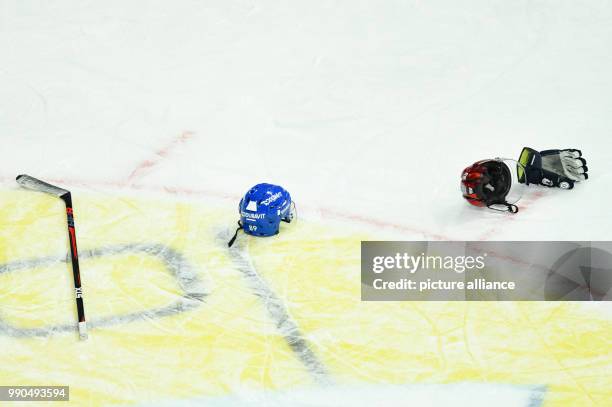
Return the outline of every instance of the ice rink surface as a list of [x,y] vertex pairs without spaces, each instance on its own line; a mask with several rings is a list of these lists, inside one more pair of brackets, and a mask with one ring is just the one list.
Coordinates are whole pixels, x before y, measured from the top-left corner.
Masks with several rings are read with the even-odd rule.
[[[71,401],[86,405],[337,406],[342,405],[575,406],[612,404],[612,323],[608,304],[360,302],[360,240],[610,240],[612,167],[612,3],[601,1],[371,1],[44,2],[2,0],[0,8],[0,385],[70,385]],[[590,179],[570,191],[529,187],[515,216],[472,208],[462,200],[458,186],[461,169],[475,161],[499,156],[517,159],[523,145],[539,149],[580,148],[588,162]],[[281,226],[281,235],[258,239],[241,235],[231,251],[225,244],[235,228],[239,198],[252,185],[262,181],[284,185],[298,205],[299,222]],[[59,199],[19,189],[14,179],[24,172],[72,190],[90,339],[78,342],[63,206]]]

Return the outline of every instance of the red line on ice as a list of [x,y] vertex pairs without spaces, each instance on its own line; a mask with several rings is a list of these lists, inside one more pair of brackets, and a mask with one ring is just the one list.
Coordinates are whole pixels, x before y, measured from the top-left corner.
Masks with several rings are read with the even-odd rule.
[[448,236],[431,232],[412,226],[403,225],[389,222],[357,214],[348,213],[344,211],[342,212],[327,208],[319,208],[322,215],[340,219],[348,220],[382,228],[388,228],[413,234],[420,234],[426,237],[432,238],[434,240],[452,241],[457,240]]
[[194,133],[189,131],[185,131],[178,136],[174,138],[167,144],[155,152],[156,157],[152,159],[147,159],[139,163],[127,178],[127,183],[131,183],[145,175],[155,166],[169,155],[171,151],[175,149],[179,145],[183,144],[193,138]]
[[[227,200],[238,201],[242,196],[213,190],[193,189],[161,185],[157,186],[131,183],[127,186],[125,182],[118,181],[82,180],[71,178],[59,178],[57,179],[47,179],[48,182],[60,184],[87,187],[97,186],[102,187],[129,188],[127,189],[155,192],[162,192],[180,195],[194,195],[209,196]],[[350,221],[380,228],[386,228],[408,233],[422,235],[426,238],[437,240],[458,240],[451,237],[429,231],[413,226],[393,223],[359,214],[327,208],[305,208],[302,206],[303,209],[317,211],[324,217]],[[0,177],[0,181],[4,178]]]

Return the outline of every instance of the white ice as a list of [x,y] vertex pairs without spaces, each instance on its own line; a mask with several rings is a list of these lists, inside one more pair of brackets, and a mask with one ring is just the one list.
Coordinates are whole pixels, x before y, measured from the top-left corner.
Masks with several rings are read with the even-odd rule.
[[[14,176],[24,172],[89,194],[156,193],[174,200],[218,199],[233,210],[248,187],[262,181],[281,184],[292,193],[303,221],[364,230],[380,239],[537,240],[609,240],[612,221],[609,208],[612,192],[612,3],[599,1],[357,1],[301,1],[243,0],[221,1],[32,1],[4,0],[0,2],[0,184],[5,191],[15,189]],[[590,178],[570,191],[530,186],[519,204],[520,212],[514,216],[471,207],[460,197],[459,178],[463,168],[480,159],[498,157],[517,158],[524,145],[537,149],[580,148],[588,162]],[[284,404],[283,395],[269,399],[270,405]]]

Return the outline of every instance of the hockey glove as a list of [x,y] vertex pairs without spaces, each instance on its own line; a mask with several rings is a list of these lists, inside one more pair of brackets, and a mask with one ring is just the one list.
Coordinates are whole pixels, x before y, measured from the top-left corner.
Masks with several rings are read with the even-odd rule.
[[550,187],[558,187],[564,189],[573,189],[574,183],[588,179],[586,161],[582,156],[581,151],[576,149],[550,150],[546,150],[538,152],[528,147],[524,147],[521,153],[519,160],[523,167],[518,169],[519,182],[529,184],[539,184]]

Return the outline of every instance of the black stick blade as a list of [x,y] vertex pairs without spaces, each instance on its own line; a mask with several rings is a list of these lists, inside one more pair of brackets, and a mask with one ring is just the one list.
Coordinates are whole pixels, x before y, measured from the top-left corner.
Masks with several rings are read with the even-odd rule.
[[28,175],[23,174],[16,177],[16,182],[26,189],[47,193],[59,197],[69,193],[69,191],[47,183],[35,178]]

